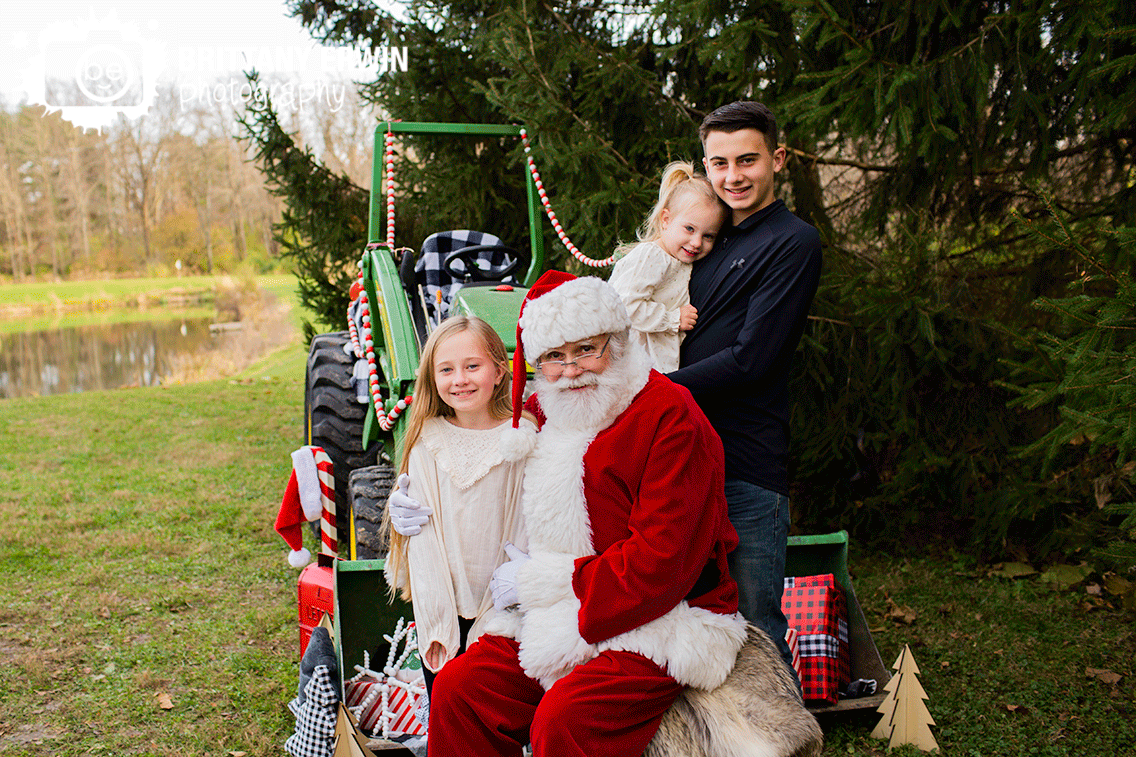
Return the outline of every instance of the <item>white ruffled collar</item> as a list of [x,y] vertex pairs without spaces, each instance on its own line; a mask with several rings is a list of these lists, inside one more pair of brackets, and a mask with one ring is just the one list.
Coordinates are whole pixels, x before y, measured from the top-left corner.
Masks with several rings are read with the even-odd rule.
[[505,419],[498,426],[487,429],[469,429],[454,425],[441,417],[435,417],[428,420],[423,428],[421,439],[434,456],[440,469],[448,475],[455,486],[462,490],[468,489],[498,465],[505,461],[501,446],[502,433],[511,428],[511,419]]

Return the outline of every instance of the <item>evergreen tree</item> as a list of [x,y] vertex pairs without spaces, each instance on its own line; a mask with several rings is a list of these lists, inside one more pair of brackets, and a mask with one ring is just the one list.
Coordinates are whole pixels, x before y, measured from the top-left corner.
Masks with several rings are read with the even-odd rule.
[[[1071,224],[1094,218],[1104,225],[1131,218],[1136,82],[1136,6],[1116,0],[1076,3],[1066,0],[935,0],[915,6],[890,0],[405,0],[390,12],[353,0],[295,0],[290,7],[321,42],[373,51],[390,45],[409,48],[409,71],[388,71],[362,89],[389,116],[407,121],[522,122],[533,136],[534,154],[561,222],[582,252],[599,259],[632,234],[653,200],[661,168],[672,159],[701,159],[696,126],[712,108],[739,98],[763,100],[778,113],[790,159],[776,190],[795,212],[819,228],[826,243],[825,273],[795,377],[792,428],[803,525],[860,527],[860,535],[882,533],[880,526],[938,527],[987,555],[1012,547],[1015,536],[1044,551],[1061,545],[1046,539],[1068,516],[1068,493],[1038,479],[1032,463],[1009,453],[1053,428],[1043,409],[1004,408],[1011,391],[1006,360],[1017,358],[1010,329],[1045,326],[1045,314],[1023,306],[1038,296],[1059,296],[1070,276],[1061,250],[1037,245],[1009,213],[1034,221],[1046,212],[1031,188],[1042,185]],[[525,237],[523,152],[517,139],[399,138],[397,244],[417,247],[428,232],[461,227],[482,228],[515,243]],[[282,237],[302,276],[304,300],[330,325],[341,322],[348,278],[365,240],[364,191],[322,169],[278,127],[269,108],[253,109],[243,123],[276,187],[289,201]],[[544,226],[549,265],[582,272]]]
[[1049,410],[1057,414],[1046,431],[1019,453],[1037,465],[1039,478],[1059,480],[1074,470],[1085,484],[1072,494],[1079,500],[1084,519],[1099,514],[1111,519],[1110,540],[1103,553],[1123,565],[1136,565],[1136,499],[1133,495],[1136,467],[1136,279],[1136,227],[1113,228],[1091,223],[1072,225],[1051,205],[1052,222],[1030,224],[1030,231],[1039,244],[1058,251],[1076,273],[1063,297],[1038,297],[1033,306],[1051,317],[1046,328],[1024,333],[1022,346],[1029,359],[1014,363],[1016,374],[1010,386],[1021,395],[1014,405]]

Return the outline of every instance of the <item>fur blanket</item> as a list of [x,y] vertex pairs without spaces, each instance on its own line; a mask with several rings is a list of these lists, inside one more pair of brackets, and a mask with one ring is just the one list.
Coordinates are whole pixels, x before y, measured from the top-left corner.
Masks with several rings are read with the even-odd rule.
[[822,732],[815,718],[806,710],[795,675],[784,663],[768,634],[749,624],[747,639],[740,651],[732,671],[721,685],[710,691],[688,687],[662,719],[660,728],[644,753],[644,757],[819,757],[823,743]]

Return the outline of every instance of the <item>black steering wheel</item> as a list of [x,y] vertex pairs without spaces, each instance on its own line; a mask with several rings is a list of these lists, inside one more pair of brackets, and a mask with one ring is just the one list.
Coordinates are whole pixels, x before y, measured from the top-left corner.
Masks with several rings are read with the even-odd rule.
[[[464,282],[477,281],[502,281],[516,270],[522,262],[521,254],[513,248],[500,244],[483,244],[463,247],[448,254],[444,260],[443,267],[455,280]],[[479,253],[502,253],[507,261],[504,265],[487,269],[480,268],[477,264]],[[456,270],[453,264],[458,261],[462,262],[465,270]]]

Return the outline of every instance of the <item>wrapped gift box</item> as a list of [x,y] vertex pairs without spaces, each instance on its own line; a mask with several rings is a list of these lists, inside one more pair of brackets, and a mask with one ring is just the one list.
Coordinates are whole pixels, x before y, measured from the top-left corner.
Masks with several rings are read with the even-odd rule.
[[[345,687],[347,708],[364,707],[357,716],[360,728],[368,734],[381,734],[382,700],[380,688],[382,684],[373,677],[364,677],[358,680],[348,682]],[[391,713],[389,727],[389,736],[416,735],[424,735],[427,731],[426,726],[419,721],[416,714],[419,697],[410,694],[404,688],[388,684],[388,709]],[[421,683],[421,675],[416,683]]]
[[791,629],[796,631],[800,666],[799,673],[805,700],[836,703],[839,691],[846,687],[851,679],[851,671],[846,604],[843,592],[832,574],[814,576],[790,577],[785,579],[785,588],[782,600],[782,608]]
[[792,667],[799,681],[802,679],[802,672],[798,641],[798,635],[796,629],[791,626],[786,630],[786,641],[789,648],[792,660]]

